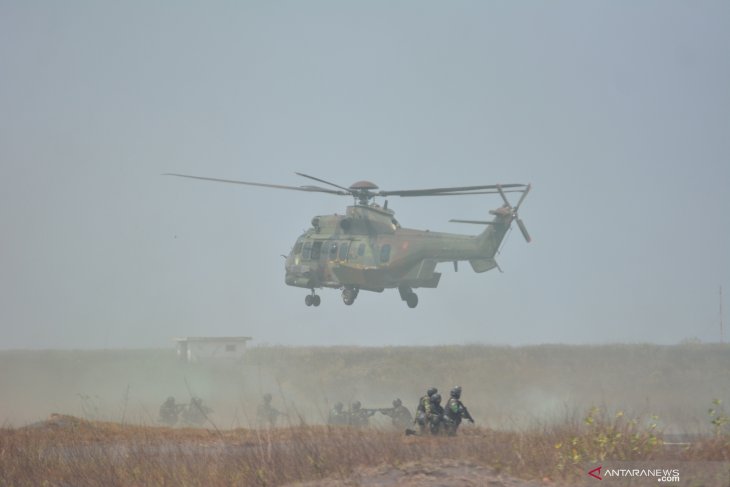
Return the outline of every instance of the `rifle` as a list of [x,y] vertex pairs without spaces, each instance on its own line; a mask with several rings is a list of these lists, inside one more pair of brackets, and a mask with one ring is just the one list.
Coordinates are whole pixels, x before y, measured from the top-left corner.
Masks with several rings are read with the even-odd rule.
[[396,408],[395,407],[392,407],[388,408],[360,408],[361,411],[363,411],[370,416],[378,412],[387,416],[392,417],[392,416],[395,412]]
[[257,411],[257,415],[263,417],[274,417],[283,416],[288,418],[289,414],[281,411],[271,406],[260,405]]
[[[361,411],[368,416],[372,416],[373,415],[377,412],[382,412],[384,408],[360,408],[359,411]],[[358,413],[356,412],[358,411],[354,410],[351,412]]]
[[472,423],[474,423],[474,420],[465,405],[459,401],[463,409],[463,413],[462,416],[466,419]]

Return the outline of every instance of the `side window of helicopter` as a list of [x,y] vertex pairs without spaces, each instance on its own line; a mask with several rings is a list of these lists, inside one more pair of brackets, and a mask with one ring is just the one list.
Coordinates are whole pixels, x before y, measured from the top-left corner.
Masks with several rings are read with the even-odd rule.
[[339,257],[338,255],[339,260],[346,260],[349,250],[350,243],[348,242],[343,242],[340,244],[339,253]]
[[362,257],[364,255],[365,249],[365,243],[360,243],[358,247],[358,249],[357,253],[359,257]]
[[312,243],[311,258],[313,260],[319,260],[321,252],[322,243],[321,241],[317,241]]
[[330,244],[329,253],[329,259],[331,260],[335,260],[337,256],[338,246],[336,242],[334,242]]
[[389,244],[384,244],[381,248],[380,257],[380,261],[383,263],[388,262],[390,257],[391,245]]
[[311,258],[312,244],[311,242],[305,242],[303,246],[302,255],[302,259],[304,260],[308,260]]

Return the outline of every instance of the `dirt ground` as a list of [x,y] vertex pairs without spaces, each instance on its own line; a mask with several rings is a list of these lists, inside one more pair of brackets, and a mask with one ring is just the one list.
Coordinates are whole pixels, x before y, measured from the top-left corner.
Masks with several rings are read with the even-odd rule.
[[493,469],[466,462],[461,462],[450,460],[444,460],[438,463],[432,463],[425,465],[419,462],[409,463],[396,467],[388,465],[360,469],[348,479],[333,478],[302,483],[289,484],[289,487],[387,487],[393,486],[408,487],[469,487],[473,486],[486,487],[532,487],[553,485],[547,481],[541,483],[526,481],[501,475]]

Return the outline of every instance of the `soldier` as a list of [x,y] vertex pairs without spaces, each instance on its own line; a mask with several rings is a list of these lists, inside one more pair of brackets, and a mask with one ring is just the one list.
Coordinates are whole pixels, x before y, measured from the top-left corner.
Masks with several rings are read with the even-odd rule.
[[329,425],[344,425],[348,424],[348,417],[347,412],[343,410],[343,402],[337,402],[329,413],[328,422]]
[[438,392],[437,387],[432,387],[427,390],[426,395],[422,396],[419,400],[416,412],[416,417],[413,423],[419,425],[420,434],[424,434],[428,422],[428,418],[431,412],[431,397]]
[[202,399],[194,396],[182,412],[182,417],[185,422],[190,425],[202,425],[206,421],[207,417],[213,410],[203,405]]
[[451,396],[446,405],[445,412],[445,423],[444,423],[446,431],[449,436],[455,436],[463,417],[472,423],[474,423],[474,421],[467,409],[460,400],[462,389],[460,386],[455,386],[450,392],[450,396]]
[[261,425],[267,425],[270,427],[274,427],[279,416],[283,414],[271,405],[272,396],[269,392],[263,395],[263,403],[258,406],[257,411],[257,416],[258,420]]
[[159,422],[169,426],[173,426],[177,423],[179,414],[184,405],[176,404],[174,397],[170,396],[160,407],[159,412]]
[[442,428],[444,417],[444,409],[441,405],[441,395],[438,393],[434,393],[430,399],[430,412],[427,417],[430,431],[432,435],[436,435],[440,433]]
[[349,416],[349,424],[353,426],[361,427],[369,425],[369,418],[375,414],[376,410],[366,409],[362,409],[360,401],[356,401],[352,404]]
[[399,429],[407,428],[413,422],[413,418],[410,412],[406,407],[402,405],[402,401],[397,397],[392,403],[393,407],[389,409],[382,409],[381,413],[391,418],[393,426]]

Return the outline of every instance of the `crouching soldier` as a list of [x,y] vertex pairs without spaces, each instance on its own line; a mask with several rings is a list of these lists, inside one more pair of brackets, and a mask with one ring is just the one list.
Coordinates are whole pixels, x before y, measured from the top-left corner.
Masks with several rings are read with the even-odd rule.
[[178,421],[179,413],[184,409],[185,405],[181,404],[176,404],[174,397],[170,396],[160,407],[159,412],[159,422],[168,426],[174,426]]
[[396,398],[392,403],[393,407],[380,410],[383,415],[390,416],[393,426],[399,429],[407,428],[413,422],[413,418],[409,410],[404,406],[399,398]]
[[207,419],[209,414],[212,413],[212,409],[204,405],[202,399],[197,397],[193,397],[190,402],[182,412],[182,419],[187,425],[196,426],[204,424]]
[[329,413],[328,422],[329,425],[347,425],[349,420],[347,412],[343,410],[343,402],[337,402]]
[[260,426],[275,427],[278,417],[286,414],[281,412],[272,406],[272,396],[269,392],[263,395],[263,402],[257,407],[257,418]]
[[419,432],[421,435],[425,433],[428,423],[428,419],[431,413],[431,397],[438,392],[437,388],[432,387],[427,390],[426,395],[422,396],[419,400],[416,412],[416,416],[414,422],[419,428]]
[[441,405],[441,395],[438,393],[434,393],[430,399],[430,412],[427,418],[431,435],[437,435],[442,432],[444,421],[444,409]]
[[474,423],[474,421],[468,410],[461,401],[460,398],[462,390],[460,386],[455,386],[450,392],[450,398],[447,403],[444,413],[445,423],[444,421],[445,430],[449,436],[455,436],[462,420],[462,419],[466,419],[472,423]]
[[352,403],[351,408],[349,415],[349,424],[353,426],[360,427],[367,427],[369,424],[369,418],[374,415],[377,410],[373,409],[363,409],[360,401],[356,401]]

